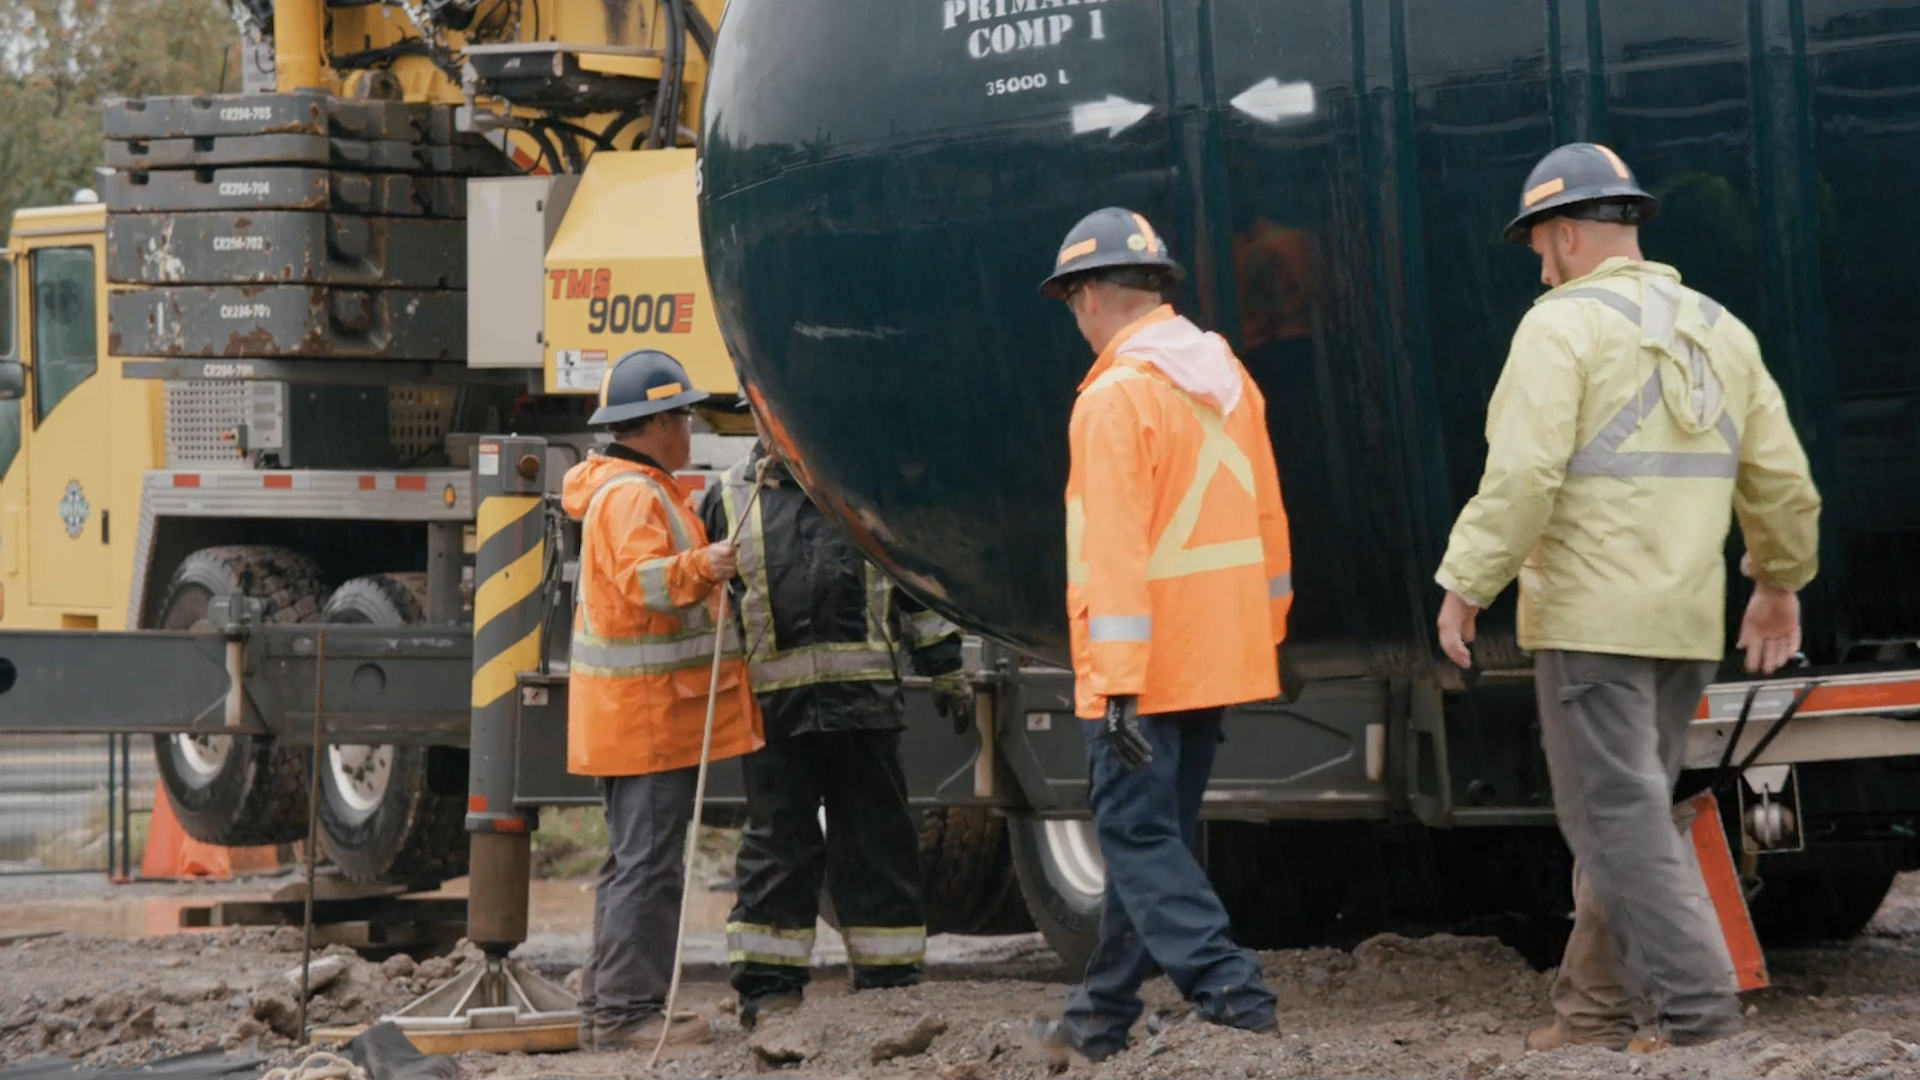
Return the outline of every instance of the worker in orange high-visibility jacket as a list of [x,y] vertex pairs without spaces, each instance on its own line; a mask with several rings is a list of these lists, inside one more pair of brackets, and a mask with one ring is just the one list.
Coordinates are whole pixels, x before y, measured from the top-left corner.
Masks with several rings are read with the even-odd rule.
[[1177,315],[1161,299],[1164,287],[1182,275],[1156,230],[1137,213],[1112,207],[1088,216],[1067,236],[1042,294],[1065,300],[1098,357],[1082,384],[1070,423],[1071,464],[1067,492],[1067,607],[1078,712],[1089,744],[1089,802],[1106,868],[1107,892],[1097,948],[1061,1019],[1041,1036],[1095,1061],[1121,1050],[1143,1008],[1138,988],[1156,967],[1168,975],[1203,1020],[1258,1031],[1274,1030],[1274,1003],[1251,953],[1232,942],[1227,915],[1193,854],[1198,813],[1220,739],[1223,707],[1279,695],[1277,646],[1284,640],[1292,593],[1289,536],[1261,393],[1225,341]]
[[[568,771],[599,778],[610,847],[597,879],[591,950],[583,974],[579,1036],[584,1049],[652,1048],[657,1038],[672,972],[682,893],[684,844],[691,823],[714,655],[719,583],[735,575],[733,545],[708,543],[703,523],[673,474],[690,462],[690,406],[708,396],[694,388],[681,365],[663,353],[647,350],[626,354],[608,371],[591,424],[611,426],[613,442],[567,471],[562,508],[581,523],[581,552],[569,665]],[[711,761],[739,757],[763,746],[762,723],[730,619],[714,708]],[[675,1041],[705,1041],[706,1023],[691,1016],[673,1020]]]

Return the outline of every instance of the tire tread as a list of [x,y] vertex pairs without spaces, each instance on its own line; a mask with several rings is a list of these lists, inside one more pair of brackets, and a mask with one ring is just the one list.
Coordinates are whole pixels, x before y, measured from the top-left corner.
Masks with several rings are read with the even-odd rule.
[[[238,804],[230,815],[216,816],[194,812],[172,797],[174,812],[184,831],[199,842],[235,847],[282,844],[305,839],[308,797],[306,755],[298,749],[282,746],[269,736],[234,736],[232,753],[251,759]],[[262,619],[271,625],[310,623],[319,615],[326,588],[318,566],[299,552],[279,546],[229,545],[201,549],[188,556],[173,573],[159,609],[161,622],[189,590],[205,590],[213,597],[236,591],[263,602]],[[171,781],[169,736],[154,736],[163,781]]]

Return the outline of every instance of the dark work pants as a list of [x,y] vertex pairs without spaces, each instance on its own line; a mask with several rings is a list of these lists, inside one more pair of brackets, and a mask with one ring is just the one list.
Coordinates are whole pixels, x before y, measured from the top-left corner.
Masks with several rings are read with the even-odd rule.
[[[909,805],[897,731],[812,732],[775,739],[742,760],[748,813],[737,861],[737,902],[728,920],[730,980],[746,1013],[768,998],[799,995],[809,980],[809,960],[823,882],[846,940],[854,989],[909,985],[921,977],[925,944],[923,885],[916,820]],[[827,819],[823,837],[819,816],[822,805]]]
[[1672,812],[1673,789],[1684,761],[1687,732],[1715,664],[1540,649],[1534,654],[1538,708],[1556,812],[1564,836],[1575,857],[1575,924],[1553,993],[1556,1013],[1580,1037],[1627,1039],[1634,1027],[1630,1006],[1635,996],[1649,1001],[1663,1030],[1680,1037],[1718,1035],[1739,1021],[1733,968],[1691,844],[1680,834]]
[[1084,722],[1089,762],[1089,802],[1106,871],[1107,885],[1098,941],[1082,983],[1070,990],[1061,1028],[1069,1043],[1090,1056],[1103,1057],[1124,1048],[1130,1028],[1144,1010],[1138,989],[1157,969],[1165,973],[1204,1020],[1240,1028],[1259,1029],[1273,1024],[1275,997],[1264,987],[1256,958],[1231,940],[1228,915],[1193,853],[1201,804],[1220,739],[1222,709],[1138,717],[1140,729],[1152,748],[1153,760],[1138,770],[1127,771],[1100,739],[1101,723]]
[[599,871],[594,901],[592,943],[583,973],[580,1012],[603,1029],[639,1021],[663,1011],[671,978],[683,891],[685,841],[692,818],[697,776],[694,767],[643,776],[602,778],[600,782],[608,832],[608,854]]

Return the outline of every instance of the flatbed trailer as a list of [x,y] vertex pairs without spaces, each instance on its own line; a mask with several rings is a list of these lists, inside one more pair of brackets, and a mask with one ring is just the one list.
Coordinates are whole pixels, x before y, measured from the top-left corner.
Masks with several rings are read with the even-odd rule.
[[[526,855],[482,856],[488,845],[524,846],[542,807],[596,805],[594,781],[566,772],[567,648],[574,542],[552,496],[546,441],[483,436],[469,471],[437,470],[404,485],[370,473],[300,473],[298,486],[259,487],[264,473],[227,474],[198,488],[186,473],[158,471],[146,479],[155,512],[223,496],[332,501],[337,491],[426,498],[453,521],[484,517],[487,498],[537,499],[542,522],[515,548],[478,539],[471,576],[481,589],[540,545],[541,578],[526,593],[545,598],[504,634],[492,630],[477,588],[474,613],[484,639],[539,642],[512,670],[512,692],[477,708],[476,675],[497,657],[476,655],[473,627],[448,620],[404,627],[266,622],[262,599],[239,594],[212,598],[202,632],[0,631],[0,731],[266,737],[285,749],[354,743],[460,750],[477,882],[472,921],[508,947],[525,937]],[[1204,854],[1223,898],[1251,943],[1292,946],[1341,941],[1389,924],[1430,925],[1514,912],[1548,916],[1564,912],[1566,855],[1557,837],[1527,680],[1484,678],[1470,696],[1408,681],[1358,678],[1308,683],[1296,697],[1230,708],[1223,751],[1204,805]],[[1896,873],[1920,865],[1920,668],[1894,665],[1715,683],[1690,730],[1682,793],[1716,784],[1763,934],[1775,941],[1849,936],[1862,928]],[[966,808],[1006,820],[1005,850],[969,865],[976,877],[941,902],[941,927],[1021,927],[1021,908],[1067,957],[1083,955],[1096,925],[1103,870],[1085,807],[1084,735],[1072,712],[1072,674],[970,638],[965,661],[978,692],[975,724],[961,734],[937,714],[924,678],[903,677],[909,707],[903,749],[912,803],[924,809]],[[745,804],[737,765],[714,768],[705,820],[735,824]],[[429,574],[429,594],[456,596],[463,565],[456,550]]]

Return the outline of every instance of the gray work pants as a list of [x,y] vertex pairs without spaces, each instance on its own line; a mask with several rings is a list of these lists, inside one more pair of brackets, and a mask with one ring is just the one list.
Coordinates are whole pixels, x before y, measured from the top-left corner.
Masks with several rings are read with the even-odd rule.
[[1688,726],[1716,667],[1712,663],[1542,650],[1535,653],[1535,677],[1542,736],[1560,828],[1575,857],[1575,923],[1553,992],[1555,1011],[1578,1037],[1632,1034],[1631,1003],[1637,997],[1650,1003],[1659,1026],[1675,1040],[1721,1034],[1739,1018],[1733,968],[1691,845],[1676,827],[1672,811],[1673,790],[1683,763]]
[[602,1029],[634,1023],[663,1011],[672,973],[684,883],[685,838],[693,815],[697,773],[694,767],[643,776],[600,778],[608,835],[608,854],[599,871],[594,901],[592,941],[583,973],[579,1012]]

